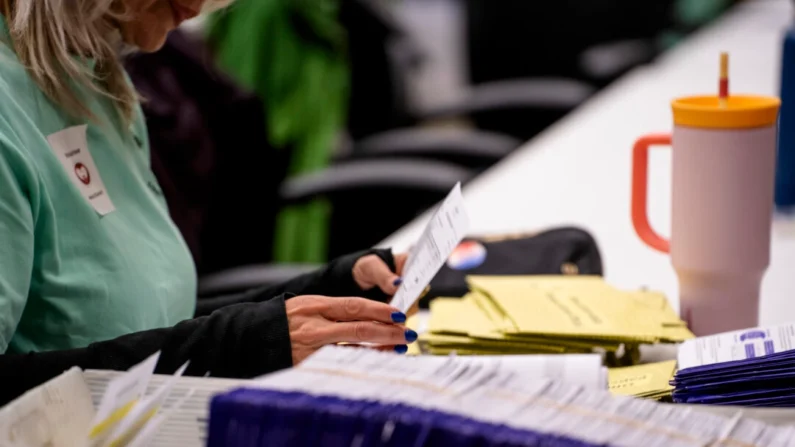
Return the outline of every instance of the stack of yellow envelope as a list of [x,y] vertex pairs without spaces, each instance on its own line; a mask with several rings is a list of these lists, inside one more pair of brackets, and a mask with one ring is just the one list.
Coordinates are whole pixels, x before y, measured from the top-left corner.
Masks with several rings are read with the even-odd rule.
[[670,397],[674,387],[669,384],[676,371],[676,360],[645,364],[633,366],[613,368],[608,369],[608,385],[611,392],[618,395],[624,395],[657,400],[665,399]]
[[[424,352],[435,354],[504,354],[604,352],[608,353],[608,363],[633,364],[638,360],[638,345],[648,343],[669,343],[678,342],[694,337],[683,321],[678,317],[662,294],[645,291],[623,291],[606,284],[601,277],[579,276],[474,276],[467,278],[472,292],[463,298],[438,298],[431,303],[431,314],[427,331],[420,336],[420,346]],[[615,360],[620,353],[620,361],[611,362],[611,356]]]

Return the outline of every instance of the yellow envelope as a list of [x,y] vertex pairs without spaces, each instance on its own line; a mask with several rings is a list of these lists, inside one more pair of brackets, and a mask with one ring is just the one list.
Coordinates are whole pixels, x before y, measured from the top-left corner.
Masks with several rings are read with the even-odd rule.
[[488,355],[492,356],[497,355],[519,355],[542,354],[550,354],[550,351],[508,351],[500,350],[496,351],[476,349],[462,349],[458,348],[454,349],[448,348],[430,348],[428,352],[432,355],[448,355],[452,354],[459,355]]
[[656,313],[665,324],[676,325],[687,325],[673,309],[663,293],[651,291],[629,291],[624,293],[640,305],[648,308]]
[[524,334],[505,334],[505,340],[522,340],[533,343],[540,344],[555,345],[575,349],[587,349],[599,347],[607,351],[617,351],[622,345],[622,343],[618,343],[612,340],[608,340],[595,338],[581,338],[567,337],[547,336]]
[[608,369],[608,378],[609,388],[612,393],[620,395],[645,396],[664,394],[668,393],[674,388],[668,383],[674,375],[676,370],[676,360],[646,364],[633,366]]
[[477,290],[472,290],[466,297],[491,321],[495,329],[502,332],[514,332],[518,329],[515,323],[507,312],[499,306],[497,302],[489,297],[481,293]]
[[542,334],[552,336],[589,337],[619,341],[641,342],[650,343],[658,341],[664,336],[663,323],[677,322],[656,295],[647,302],[635,295],[620,291],[606,284],[600,277],[556,277],[510,276],[506,277],[488,276],[469,276],[468,281],[479,299],[491,301],[505,319],[509,319],[516,326],[516,333]]
[[408,318],[405,324],[407,328],[412,329],[416,331],[419,329],[420,322],[420,318],[418,314],[414,314]]
[[663,327],[662,333],[660,339],[661,342],[670,343],[679,343],[696,337],[686,326],[684,327]]
[[462,298],[437,298],[431,302],[430,306],[431,314],[428,330],[434,333],[467,335],[471,332],[486,333],[496,332],[497,327],[494,323],[478,306],[468,295]]
[[524,352],[531,351],[558,352],[563,352],[567,349],[562,346],[558,346],[550,344],[529,343],[504,340],[489,340],[475,339],[468,337],[433,334],[423,334],[419,340],[430,348],[443,348],[480,349],[492,351],[520,351]]

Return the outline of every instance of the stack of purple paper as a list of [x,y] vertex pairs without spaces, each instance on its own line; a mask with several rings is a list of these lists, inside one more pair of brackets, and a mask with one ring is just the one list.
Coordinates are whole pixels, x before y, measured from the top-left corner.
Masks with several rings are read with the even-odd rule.
[[680,403],[778,407],[795,406],[795,325],[790,324],[765,328],[755,328],[693,339],[685,342],[679,347],[678,362],[679,369],[671,383],[674,387],[673,400]]

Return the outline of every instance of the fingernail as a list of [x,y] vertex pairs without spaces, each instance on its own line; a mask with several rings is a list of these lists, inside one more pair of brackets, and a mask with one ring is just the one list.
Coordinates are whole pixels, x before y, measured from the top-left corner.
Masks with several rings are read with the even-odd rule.
[[393,322],[398,323],[404,323],[407,319],[406,315],[402,312],[396,311],[391,314],[391,318]]
[[399,354],[405,354],[408,350],[408,349],[407,345],[396,345],[394,348],[395,351]]
[[400,286],[402,284],[403,280],[402,278],[398,277],[393,281],[393,285],[396,286]]
[[410,343],[416,341],[418,337],[418,334],[414,330],[408,329],[405,332],[405,337],[406,341]]

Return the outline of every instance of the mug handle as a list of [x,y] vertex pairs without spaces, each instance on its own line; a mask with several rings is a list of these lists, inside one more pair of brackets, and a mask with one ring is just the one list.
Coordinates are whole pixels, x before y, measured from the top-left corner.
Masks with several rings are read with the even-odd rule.
[[647,207],[648,179],[648,155],[650,146],[671,146],[671,134],[648,134],[638,139],[635,143],[633,149],[633,160],[631,206],[631,215],[634,228],[639,238],[651,247],[665,253],[670,253],[670,242],[653,230],[648,220]]

